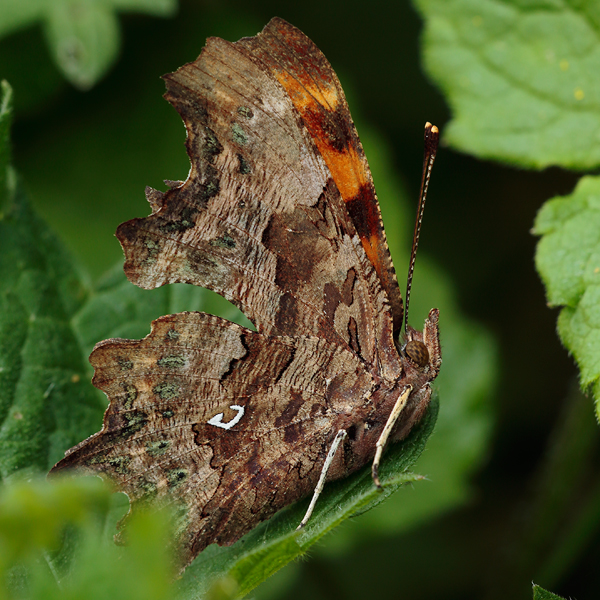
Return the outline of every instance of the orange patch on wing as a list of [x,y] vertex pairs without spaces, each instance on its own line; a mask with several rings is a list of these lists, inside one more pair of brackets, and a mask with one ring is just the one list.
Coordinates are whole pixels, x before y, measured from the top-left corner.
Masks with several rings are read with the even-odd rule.
[[321,81],[321,87],[317,86],[314,80],[302,73],[296,73],[294,78],[288,71],[278,71],[276,74],[280,83],[282,84],[292,99],[295,108],[302,112],[302,107],[314,106],[315,102],[330,111],[337,110],[339,103],[339,97],[337,91],[334,86],[327,85],[324,81]]
[[[362,217],[353,219],[363,247],[369,260],[381,278],[385,278],[382,256],[386,255],[386,249],[382,243],[379,215],[372,209],[376,204],[373,183],[366,170],[366,161],[350,135],[346,119],[350,119],[349,114],[336,114],[341,106],[345,107],[335,86],[324,77],[319,78],[318,86],[315,80],[300,71],[290,72],[272,67],[272,72],[287,92],[294,106],[302,118],[318,150],[325,162],[347,206],[356,205]],[[334,126],[341,122],[343,127],[338,130]]]
[[369,181],[363,165],[363,161],[356,148],[350,144],[345,144],[341,147],[334,145],[337,140],[332,140],[331,133],[324,128],[323,111],[332,115],[339,107],[341,101],[334,86],[323,86],[323,81],[318,88],[312,79],[304,78],[300,81],[289,73],[285,71],[276,71],[275,75],[290,97],[294,106],[302,117],[342,196],[345,201],[355,197],[359,192],[360,188]]
[[356,196],[360,189],[361,185],[367,183],[366,174],[362,170],[361,160],[357,153],[355,148],[351,147],[347,148],[344,152],[331,151],[327,152],[328,146],[324,142],[322,150],[318,142],[316,143],[319,148],[337,186],[344,200],[347,201]]

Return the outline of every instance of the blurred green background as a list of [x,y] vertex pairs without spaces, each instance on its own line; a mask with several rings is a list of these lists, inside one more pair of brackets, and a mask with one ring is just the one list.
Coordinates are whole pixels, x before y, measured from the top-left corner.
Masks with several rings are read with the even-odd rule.
[[[472,460],[481,465],[459,507],[393,535],[373,535],[349,536],[345,530],[357,526],[350,522],[324,540],[305,561],[293,563],[257,590],[256,597],[329,599],[379,596],[418,599],[530,598],[530,581],[541,572],[547,581],[534,580],[562,596],[600,598],[598,511],[588,510],[598,479],[598,438],[591,405],[575,391],[576,369],[555,335],[556,313],[546,307],[543,287],[534,269],[535,238],[529,233],[537,210],[548,197],[571,192],[579,175],[555,168],[535,173],[479,160],[441,147],[434,171],[412,297],[424,306],[437,306],[436,296],[424,296],[432,286],[419,289],[419,265],[431,260],[452,284],[462,312],[491,331],[499,345],[499,385],[486,399],[496,416],[488,452]],[[147,9],[116,14],[106,11],[94,18],[106,19],[106,35],[95,40],[97,47],[106,48],[105,63],[76,71],[68,62],[78,51],[54,59],[48,44],[55,26],[42,19],[0,26],[0,32],[11,32],[0,40],[0,75],[14,87],[15,123],[13,130],[14,163],[37,210],[66,243],[90,278],[96,279],[123,257],[113,233],[120,222],[149,213],[143,190],[148,185],[164,190],[163,179],[185,179],[189,166],[183,144],[185,133],[177,113],[161,97],[165,87],[159,77],[196,58],[209,35],[232,40],[257,33],[275,14],[292,22],[316,42],[340,76],[375,174],[391,246],[408,243],[413,223],[386,220],[386,191],[415,200],[420,180],[423,126],[427,120],[443,128],[451,115],[442,95],[426,77],[421,67],[419,38],[423,22],[408,1],[282,3],[278,2],[179,2],[97,2],[102,6]],[[552,475],[570,471],[554,457],[560,444],[579,466],[573,480],[557,484]],[[591,513],[580,531],[568,520],[586,510]],[[377,180],[377,161],[386,163],[389,180]],[[472,365],[453,364],[455,380]],[[21,0],[18,4],[36,9],[44,2]],[[572,448],[573,438],[587,440],[582,449]],[[56,62],[62,60],[71,82],[59,71]],[[405,263],[395,262],[402,282]],[[17,4],[9,0],[1,12]]]

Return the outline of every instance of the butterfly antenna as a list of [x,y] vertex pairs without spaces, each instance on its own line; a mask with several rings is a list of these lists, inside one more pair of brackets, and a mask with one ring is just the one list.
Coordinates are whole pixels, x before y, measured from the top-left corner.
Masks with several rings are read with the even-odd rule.
[[424,153],[422,178],[418,206],[414,232],[407,280],[406,299],[404,318],[404,324],[405,336],[407,333],[409,304],[414,268],[420,233],[424,210],[428,187],[432,168],[436,155],[439,139],[439,131],[437,127],[428,122],[425,124],[424,145]]

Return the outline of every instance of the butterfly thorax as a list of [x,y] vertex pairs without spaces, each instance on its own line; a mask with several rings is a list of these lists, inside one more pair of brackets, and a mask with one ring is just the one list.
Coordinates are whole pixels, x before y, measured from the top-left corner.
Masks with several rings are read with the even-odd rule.
[[[375,455],[376,444],[399,397],[408,386],[412,387],[407,403],[391,434],[391,440],[398,441],[406,437],[414,425],[419,422],[428,407],[432,392],[430,384],[438,374],[441,361],[438,326],[438,311],[433,308],[425,324],[423,333],[410,327],[410,339],[425,346],[429,359],[426,365],[421,365],[403,353],[399,353],[402,370],[395,380],[374,378],[372,387],[362,399],[361,407],[354,405],[336,424],[336,429],[346,429],[348,433],[343,452],[337,462],[333,463],[328,476],[328,480],[333,480],[343,477],[369,463]],[[336,431],[332,430],[331,439]]]

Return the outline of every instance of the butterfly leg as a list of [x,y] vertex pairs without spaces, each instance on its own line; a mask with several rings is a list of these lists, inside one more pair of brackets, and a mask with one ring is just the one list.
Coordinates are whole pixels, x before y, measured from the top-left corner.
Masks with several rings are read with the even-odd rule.
[[380,490],[382,487],[378,474],[378,470],[382,454],[390,434],[391,433],[407,402],[412,390],[412,385],[408,385],[400,395],[393,408],[381,434],[376,444],[376,453],[373,461],[372,470],[372,476],[375,484]]
[[328,471],[338,448],[340,444],[347,435],[346,430],[339,430],[330,448],[326,458],[315,490],[306,514],[297,528],[298,531],[305,526],[311,516],[319,496],[323,489]]

